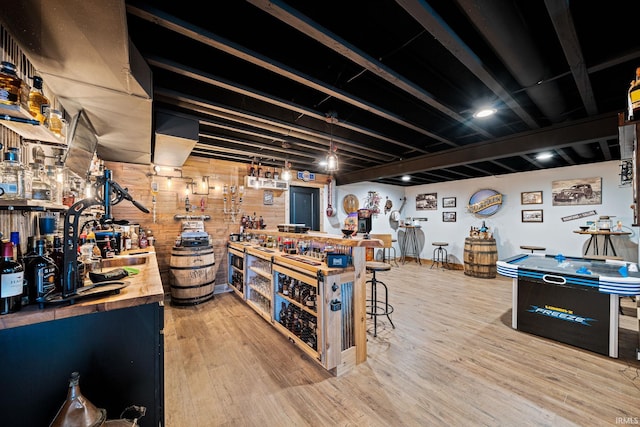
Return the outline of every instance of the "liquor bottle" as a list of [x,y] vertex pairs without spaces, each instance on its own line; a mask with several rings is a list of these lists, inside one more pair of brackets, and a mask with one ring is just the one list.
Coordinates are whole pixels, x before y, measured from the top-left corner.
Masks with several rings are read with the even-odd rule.
[[628,120],[640,120],[640,66],[636,70],[636,74],[635,79],[631,81],[629,90],[628,91]]
[[142,249],[147,248],[148,246],[148,239],[145,231],[141,229],[140,233],[139,244],[139,248]]
[[43,94],[43,79],[39,76],[35,76],[33,79],[33,86],[28,95],[28,100],[27,104],[29,111],[34,118],[40,122],[40,124],[44,124],[47,112],[46,110],[50,107],[49,99]]
[[315,288],[311,286],[309,290],[309,293],[304,301],[305,306],[315,311],[316,309],[316,297]]
[[279,322],[283,325],[287,324],[286,323],[287,310],[287,306],[285,302],[283,302],[285,301],[281,302],[281,308],[279,312]]
[[55,235],[53,242],[53,250],[51,253],[51,258],[56,266],[58,275],[57,273],[55,284],[56,289],[55,292],[62,292],[64,279],[63,274],[64,268],[64,254],[63,249],[62,240],[61,236]]
[[272,178],[272,173],[270,168],[267,168],[265,174],[265,178],[270,179]]
[[4,191],[2,198],[11,200],[23,198],[25,197],[24,186],[24,169],[20,163],[19,154],[19,148],[10,146],[4,154],[4,160],[0,174],[0,186]]
[[16,74],[16,68],[14,64],[3,60],[0,66],[0,104],[11,105],[17,105],[20,101],[20,93],[23,82]]
[[124,231],[123,238],[123,247],[124,251],[128,251],[131,250],[132,246],[132,242],[130,232],[128,231]]
[[280,176],[278,170],[275,168],[274,167],[273,177],[275,180],[279,180]]
[[263,173],[261,163],[259,162],[257,170],[257,177],[263,177]]
[[14,259],[13,256],[14,249],[11,241],[6,241],[1,243],[1,252],[2,258],[0,262],[0,314],[6,314],[16,312],[20,310],[22,306],[24,267]]
[[252,161],[251,164],[249,171],[249,176],[254,177],[256,176],[256,169],[254,163],[254,161]]
[[25,277],[29,291],[29,304],[37,303],[44,304],[48,296],[54,293],[56,289],[56,281],[58,274],[58,269],[52,259],[46,255],[45,248],[45,239],[38,239],[35,243],[35,255],[28,258],[25,269],[26,270]]

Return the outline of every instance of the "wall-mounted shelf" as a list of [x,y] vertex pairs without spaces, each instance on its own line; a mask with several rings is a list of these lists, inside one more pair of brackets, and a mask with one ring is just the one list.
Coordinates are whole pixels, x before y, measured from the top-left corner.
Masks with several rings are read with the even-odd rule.
[[65,205],[61,205],[42,200],[22,199],[4,200],[0,198],[0,211],[5,210],[30,211],[64,211],[69,208]]
[[10,129],[26,139],[61,144],[66,143],[65,138],[56,136],[56,135],[32,117],[29,112],[19,105],[8,105],[0,104],[0,123],[4,126]]
[[245,185],[247,188],[262,189],[284,190],[288,190],[289,185],[288,181],[278,180],[270,178],[257,177],[249,176],[245,176]]

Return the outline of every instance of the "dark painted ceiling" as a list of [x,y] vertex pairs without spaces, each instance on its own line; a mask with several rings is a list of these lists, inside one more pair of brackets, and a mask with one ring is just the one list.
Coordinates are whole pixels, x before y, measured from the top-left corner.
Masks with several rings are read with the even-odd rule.
[[[153,75],[153,110],[198,118],[200,138],[191,155],[274,166],[289,161],[294,169],[323,173],[320,163],[333,141],[340,159],[340,170],[334,174],[339,184],[368,181],[400,185],[416,185],[620,159],[617,113],[625,110],[627,89],[640,63],[640,43],[632,1],[587,2],[562,0],[526,1],[420,0],[228,1],[211,3],[205,8],[201,1],[126,1],[129,38],[150,65]],[[487,119],[472,118],[475,108],[490,104],[499,111]],[[544,162],[534,157],[542,151],[552,151],[555,157]],[[411,182],[400,181],[402,174],[410,174]]]

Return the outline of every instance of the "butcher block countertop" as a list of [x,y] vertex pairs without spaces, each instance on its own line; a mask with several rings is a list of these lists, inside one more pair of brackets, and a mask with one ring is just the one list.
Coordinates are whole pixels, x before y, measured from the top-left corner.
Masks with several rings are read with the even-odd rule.
[[[102,272],[126,266],[134,268],[140,272],[120,280],[128,286],[119,290],[119,293],[92,297],[76,300],[74,304],[64,303],[46,305],[43,309],[37,305],[31,305],[24,307],[18,312],[4,315],[0,315],[0,330],[12,328],[94,313],[108,311],[154,303],[161,303],[164,299],[164,294],[155,252],[150,252],[131,255],[118,256],[112,259],[104,260]],[[86,280],[85,285],[90,285],[91,281]]]

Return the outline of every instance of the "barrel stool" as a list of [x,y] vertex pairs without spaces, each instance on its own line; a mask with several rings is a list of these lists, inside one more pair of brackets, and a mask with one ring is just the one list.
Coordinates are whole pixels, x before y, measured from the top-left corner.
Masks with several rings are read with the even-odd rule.
[[532,254],[535,251],[545,251],[546,249],[546,247],[535,246],[527,245],[521,245],[520,248],[526,250],[530,250]]
[[433,242],[432,245],[436,247],[433,252],[432,264],[430,268],[432,268],[438,264],[441,268],[445,268],[449,269],[448,258],[447,250],[443,247],[448,246],[448,242]]
[[[372,273],[372,278],[365,283],[371,283],[371,288],[370,299],[367,299],[366,314],[370,315],[374,322],[374,332],[373,336],[377,337],[377,317],[385,315],[395,330],[395,326],[390,317],[390,315],[394,310],[393,306],[388,303],[388,290],[386,284],[376,279],[376,272],[381,271],[388,271],[392,268],[389,263],[370,261],[366,263],[366,271]],[[384,299],[379,301],[377,290],[378,284],[384,288]]]

